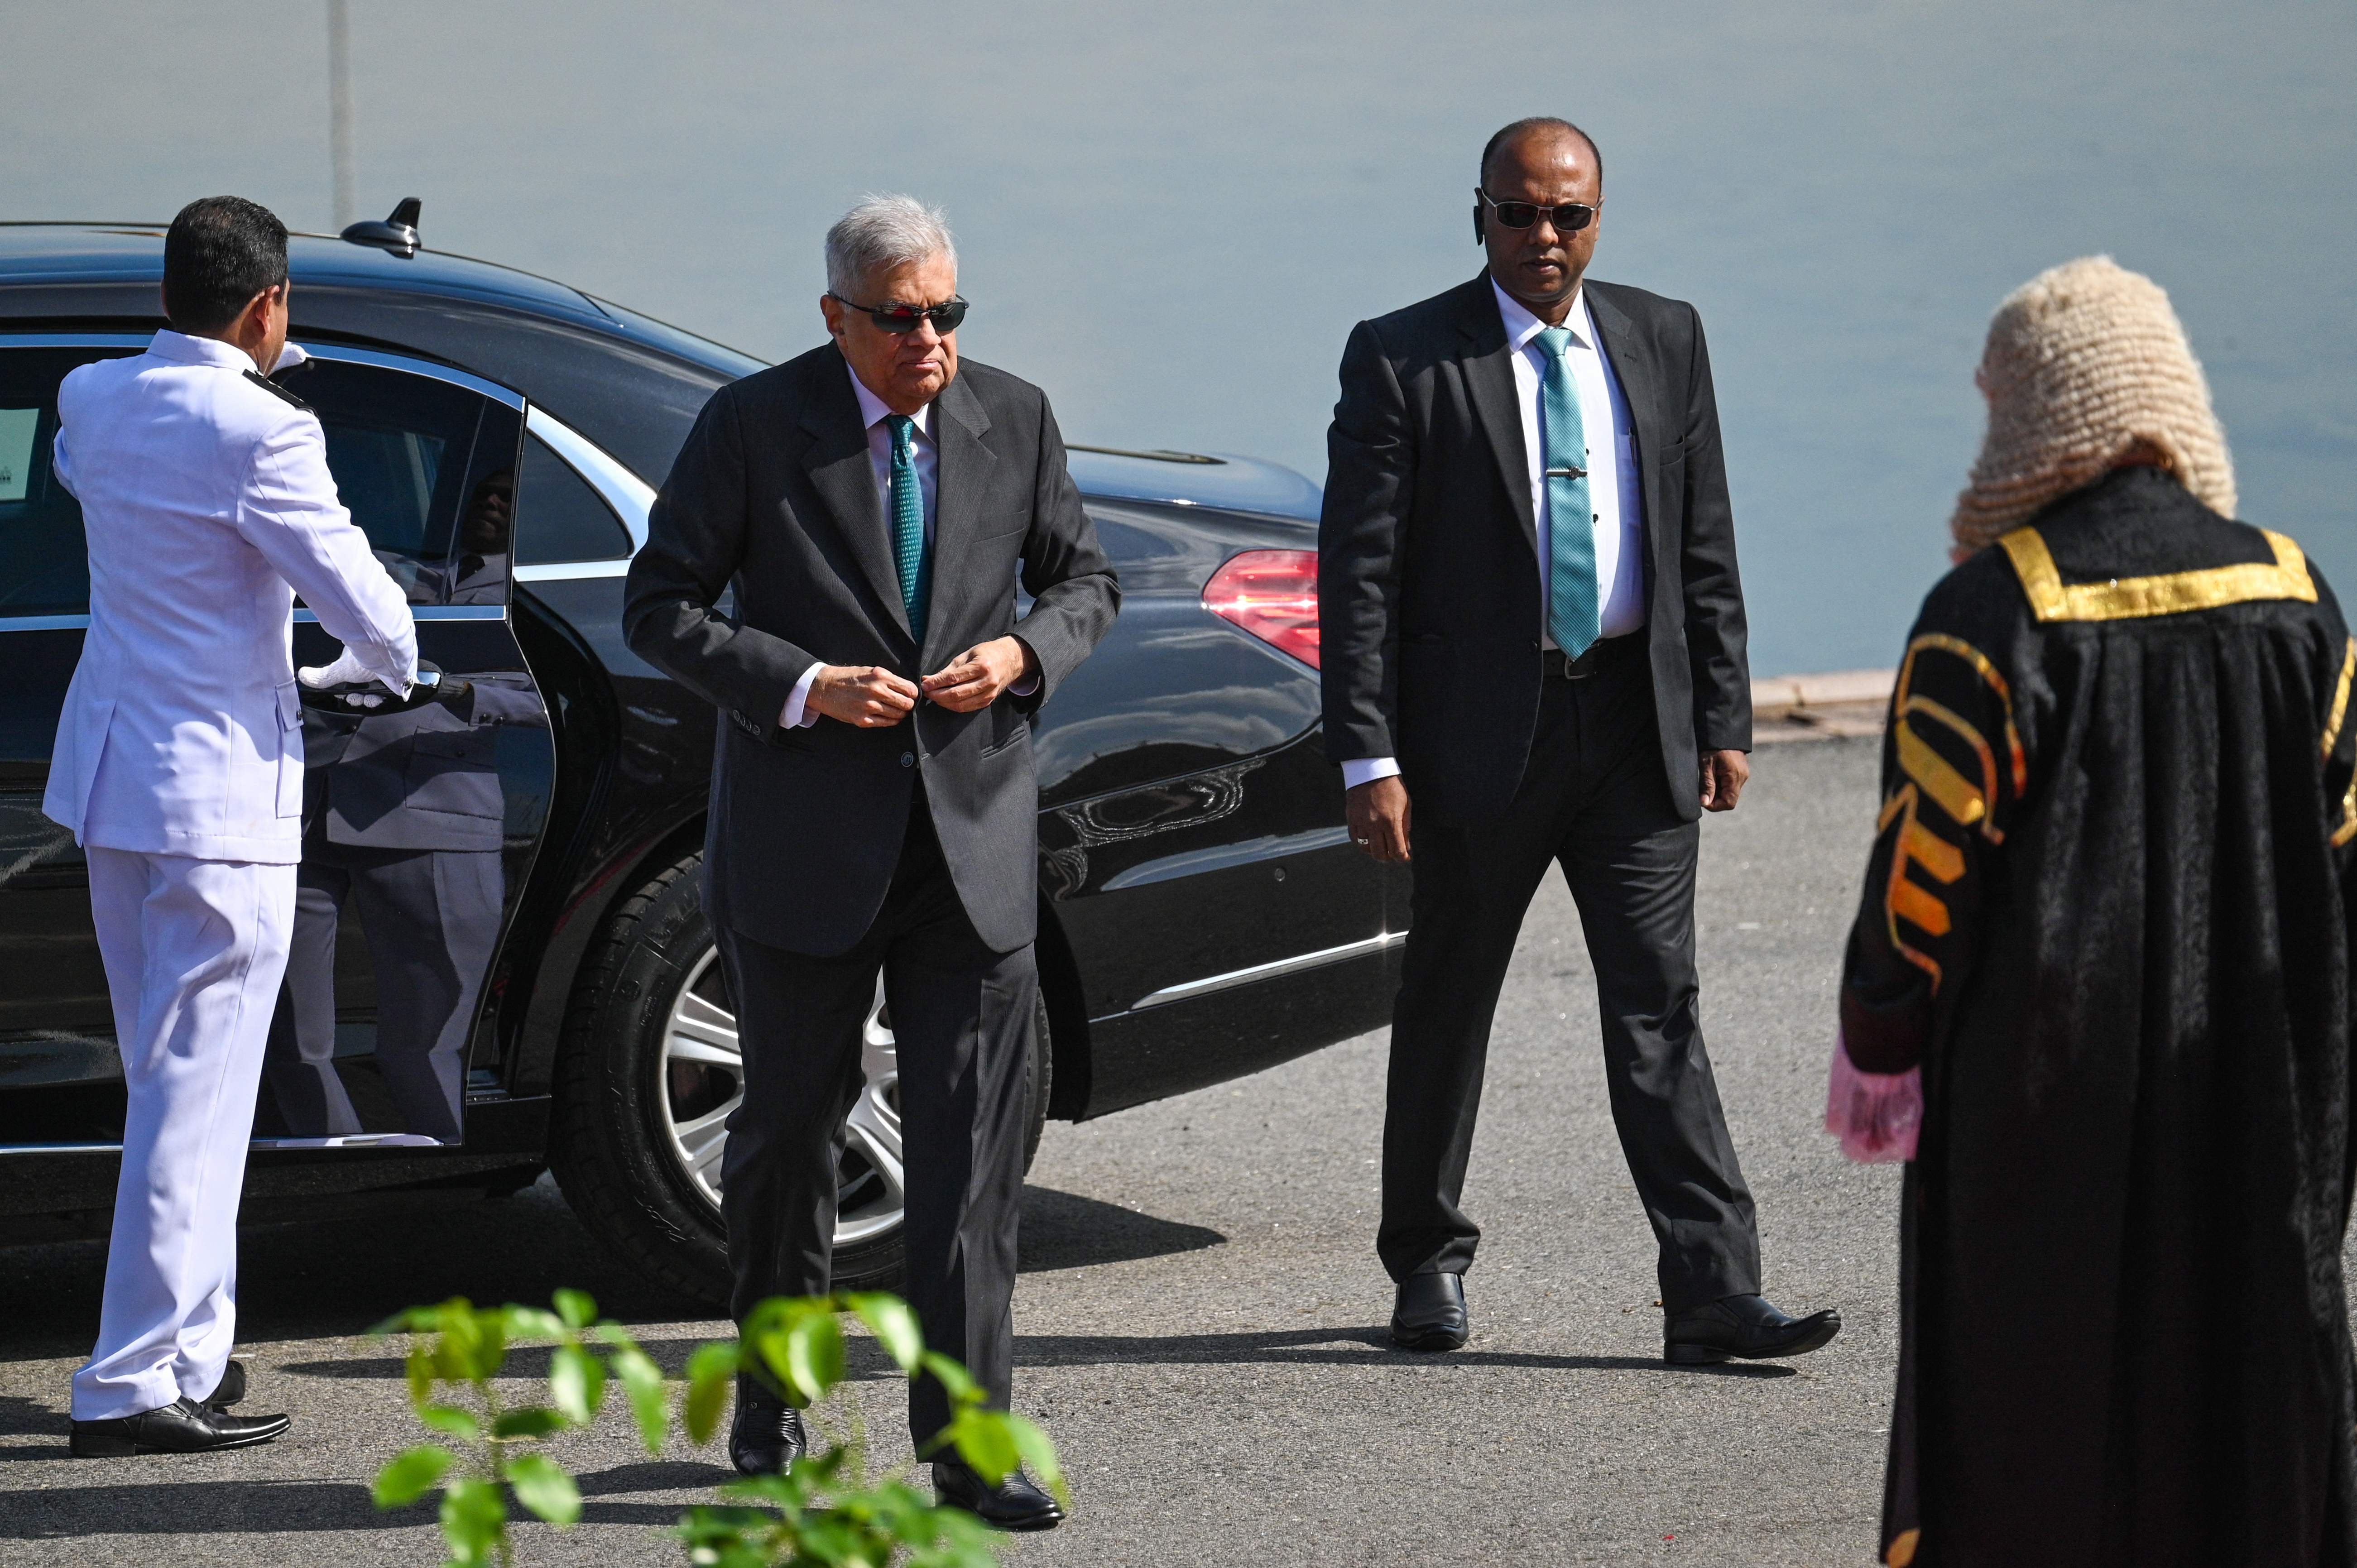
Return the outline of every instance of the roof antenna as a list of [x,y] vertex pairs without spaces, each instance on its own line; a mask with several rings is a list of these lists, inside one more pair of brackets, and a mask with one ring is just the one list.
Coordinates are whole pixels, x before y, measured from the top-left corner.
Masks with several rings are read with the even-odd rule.
[[340,237],[346,242],[380,248],[404,259],[413,258],[419,247],[418,224],[422,203],[418,197],[407,197],[399,203],[385,220],[356,222],[344,229]]

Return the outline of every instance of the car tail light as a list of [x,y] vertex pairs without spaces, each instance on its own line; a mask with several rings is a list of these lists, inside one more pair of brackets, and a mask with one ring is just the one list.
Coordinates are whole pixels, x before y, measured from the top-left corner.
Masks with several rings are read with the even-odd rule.
[[1229,559],[1211,576],[1202,592],[1203,605],[1213,613],[1316,670],[1319,665],[1317,552],[1306,550],[1265,549],[1243,552]]

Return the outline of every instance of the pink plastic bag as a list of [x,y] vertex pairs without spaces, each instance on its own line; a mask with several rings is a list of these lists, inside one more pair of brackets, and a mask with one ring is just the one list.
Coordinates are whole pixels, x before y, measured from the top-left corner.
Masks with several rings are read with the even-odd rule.
[[1864,1073],[1853,1066],[1843,1042],[1837,1035],[1829,1077],[1824,1128],[1838,1138],[1846,1156],[1858,1163],[1910,1162],[1915,1157],[1922,1109],[1920,1067],[1897,1075]]

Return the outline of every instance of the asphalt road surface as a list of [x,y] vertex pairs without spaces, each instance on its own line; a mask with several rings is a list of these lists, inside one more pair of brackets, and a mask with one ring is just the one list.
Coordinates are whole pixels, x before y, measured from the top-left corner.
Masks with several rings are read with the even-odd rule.
[[[1533,908],[1498,1018],[1467,1204],[1487,1232],[1469,1287],[1475,1333],[1461,1353],[1412,1358],[1387,1348],[1390,1287],[1372,1254],[1386,1036],[1368,1036],[1251,1079],[1081,1126],[1051,1124],[1027,1194],[1017,1318],[1017,1407],[1045,1423],[1067,1458],[1078,1510],[1060,1531],[1012,1543],[1015,1563],[1555,1564],[1681,1559],[1711,1565],[1870,1563],[1895,1348],[1896,1171],[1846,1165],[1819,1127],[1838,953],[1872,825],[1875,745],[1839,739],[1764,748],[1740,810],[1705,825],[1699,914],[1706,1026],[1735,1139],[1760,1208],[1769,1294],[1793,1312],[1838,1305],[1847,1326],[1828,1348],[1789,1364],[1671,1371],[1661,1363],[1652,1245],[1606,1112],[1590,970],[1569,899],[1554,878]],[[441,1560],[430,1508],[379,1515],[366,1495],[374,1466],[415,1437],[393,1350],[355,1335],[396,1307],[451,1295],[542,1303],[558,1284],[586,1287],[673,1368],[726,1326],[636,1279],[598,1250],[546,1183],[507,1199],[248,1230],[242,1240],[242,1352],[257,1376],[253,1410],[287,1410],[296,1424],[274,1446],[219,1457],[78,1461],[67,1456],[67,1380],[95,1326],[104,1252],[98,1243],[0,1251],[0,1563],[433,1563]],[[581,1526],[522,1528],[520,1563],[681,1563],[663,1529],[725,1475],[715,1451],[678,1448],[651,1462],[614,1416],[563,1447],[588,1500]],[[899,1387],[873,1375],[852,1391],[882,1459],[906,1455]]]

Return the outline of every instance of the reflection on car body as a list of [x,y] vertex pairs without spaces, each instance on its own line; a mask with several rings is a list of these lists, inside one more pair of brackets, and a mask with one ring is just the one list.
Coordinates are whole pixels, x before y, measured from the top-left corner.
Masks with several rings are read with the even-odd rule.
[[[399,1132],[451,1144],[463,1141],[463,1052],[505,910],[505,801],[496,754],[511,728],[547,730],[546,709],[527,682],[514,675],[478,674],[457,696],[392,714],[349,716],[317,706],[307,708],[305,836],[285,998],[273,1029],[256,1133],[284,1138],[344,1137],[369,1132]],[[399,1124],[368,1126],[337,1070],[339,934],[347,909],[359,915],[376,1009],[371,1057]]]

